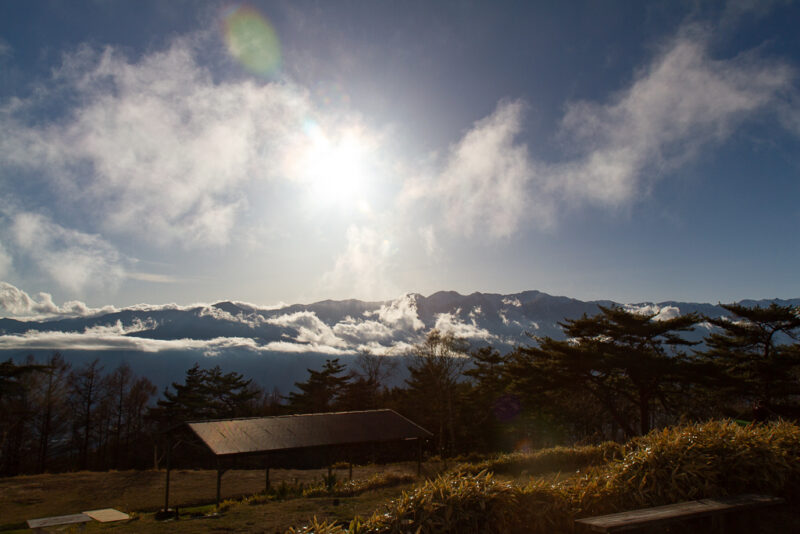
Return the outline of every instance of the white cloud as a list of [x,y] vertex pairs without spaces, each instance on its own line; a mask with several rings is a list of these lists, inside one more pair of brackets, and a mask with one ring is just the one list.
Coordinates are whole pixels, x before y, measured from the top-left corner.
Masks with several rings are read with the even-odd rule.
[[271,342],[264,346],[262,350],[290,353],[317,353],[331,355],[338,355],[353,354],[354,351],[325,345],[301,343],[295,343],[279,341],[277,342]]
[[314,312],[308,311],[300,311],[295,313],[278,316],[266,319],[266,323],[278,326],[291,328],[297,330],[297,335],[294,341],[301,343],[306,343],[315,346],[324,346],[342,348],[346,346],[345,341],[336,336],[332,328],[319,319]]
[[419,234],[422,240],[426,254],[429,256],[433,255],[438,249],[438,245],[435,230],[433,225],[428,225],[419,229]]
[[423,322],[419,318],[416,299],[413,294],[405,294],[397,299],[381,306],[378,311],[364,313],[368,317],[377,315],[380,321],[394,329],[402,330],[417,331],[422,330],[425,326]]
[[256,341],[250,338],[229,337],[206,340],[193,339],[161,340],[129,335],[114,326],[83,332],[31,331],[18,335],[0,335],[0,350],[41,350],[45,349],[99,351],[135,351],[151,353],[166,351],[199,350],[206,351],[210,356],[222,350],[236,348],[257,351],[269,349],[258,345]]
[[626,312],[643,315],[653,315],[652,321],[662,321],[672,319],[681,315],[680,309],[675,306],[659,306],[658,304],[648,303],[643,303],[641,304],[627,304],[623,306]]
[[9,216],[11,223],[7,231],[10,240],[18,253],[30,259],[38,270],[47,275],[62,287],[73,292],[77,292],[89,289],[106,289],[116,287],[124,274],[121,258],[115,247],[99,236],[85,233],[64,227],[39,214],[27,212],[21,212]]
[[626,206],[644,195],[659,178],[687,163],[709,147],[724,142],[743,122],[764,111],[777,113],[787,129],[800,132],[800,114],[795,111],[795,70],[783,62],[766,60],[754,50],[729,59],[713,59],[708,52],[708,32],[687,24],[634,78],[632,83],[605,102],[569,102],[558,133],[566,150],[565,160],[548,163],[531,156],[527,145],[519,140],[525,106],[521,101],[501,101],[492,114],[478,121],[459,141],[452,145],[440,169],[407,181],[400,199],[405,206],[425,201],[442,211],[449,230],[469,236],[477,232],[500,238],[514,233],[529,219],[543,227],[551,225],[564,205],[589,203],[610,207]]
[[7,251],[0,240],[0,277],[6,277],[10,274],[12,267],[12,259],[11,255]]
[[445,334],[453,334],[456,338],[477,339],[488,341],[495,339],[495,336],[485,329],[478,327],[473,318],[471,325],[460,320],[455,314],[447,313],[442,313],[437,316],[435,328]]
[[[111,46],[98,51],[87,46],[64,56],[64,62],[49,85],[57,89],[43,89],[40,97],[6,103],[6,112],[0,118],[3,131],[15,131],[15,135],[0,138],[0,155],[7,169],[23,168],[40,174],[77,210],[91,207],[105,230],[164,245],[177,243],[187,247],[223,245],[229,241],[242,211],[248,207],[248,186],[269,179],[300,179],[289,174],[298,165],[288,159],[310,142],[302,127],[311,120],[343,129],[359,121],[341,115],[333,118],[313,107],[306,91],[289,83],[260,83],[249,80],[217,81],[203,64],[202,39],[196,36],[177,37],[168,48],[133,60]],[[46,125],[33,121],[39,106],[56,99],[67,100],[65,116]],[[364,132],[365,138],[377,138],[370,132]]]
[[322,280],[327,289],[339,290],[345,294],[358,294],[359,298],[368,299],[382,299],[392,288],[388,273],[389,263],[396,250],[389,234],[367,226],[351,225],[347,231],[347,249],[336,258],[333,268],[324,274]]
[[334,325],[333,332],[337,337],[346,339],[351,342],[360,343],[378,342],[392,339],[394,331],[381,322],[371,320],[359,321],[351,317],[347,317],[346,319]]
[[496,237],[505,237],[515,232],[522,221],[530,216],[546,223],[551,215],[530,195],[529,182],[534,178],[534,166],[525,144],[516,140],[522,130],[522,121],[525,105],[518,100],[500,102],[492,114],[476,122],[470,130],[450,148],[443,168],[435,175],[408,181],[403,194],[403,202],[409,203],[432,198],[443,207],[446,226],[452,231],[470,236],[478,229],[483,233]]
[[561,126],[565,142],[581,153],[575,160],[548,168],[543,186],[549,192],[557,192],[567,199],[616,206],[632,201],[665,172],[685,164],[707,147],[725,141],[741,123],[755,112],[778,104],[782,93],[790,89],[795,73],[789,66],[780,63],[767,61],[751,52],[729,59],[714,60],[709,56],[705,33],[695,27],[685,27],[652,63],[637,76],[633,84],[607,103],[575,102],[569,105]]
[[517,307],[521,307],[522,305],[519,299],[516,297],[510,298],[512,297],[505,297],[501,300],[503,304],[512,306]]
[[9,283],[0,281],[0,316],[11,316],[28,319],[38,319],[57,316],[78,317],[117,311],[112,305],[97,309],[89,308],[85,303],[78,301],[69,301],[60,306],[56,305],[49,293],[40,292],[34,298],[22,290]]
[[125,278],[153,283],[170,284],[185,282],[184,278],[168,275],[154,273],[138,272],[133,272],[129,271],[125,273]]

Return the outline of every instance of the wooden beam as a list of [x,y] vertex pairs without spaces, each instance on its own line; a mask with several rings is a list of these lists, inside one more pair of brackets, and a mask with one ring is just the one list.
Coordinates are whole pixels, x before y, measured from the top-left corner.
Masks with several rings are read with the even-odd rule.
[[417,439],[417,449],[418,447],[417,456],[417,474],[419,477],[421,473],[422,453],[422,439],[418,438]]
[[221,482],[223,471],[220,465],[219,460],[217,460],[217,473],[216,496],[216,507],[218,510],[220,505],[221,489]]
[[775,497],[759,495],[742,495],[737,497],[714,499],[705,499],[643,509],[576,520],[576,523],[583,525],[595,532],[616,532],[641,528],[650,525],[662,524],[674,521],[712,516],[718,514],[755,508],[784,503],[784,499]]
[[171,458],[171,442],[168,437],[166,455],[166,469],[165,492],[164,510],[166,513],[169,509],[169,500],[170,480]]

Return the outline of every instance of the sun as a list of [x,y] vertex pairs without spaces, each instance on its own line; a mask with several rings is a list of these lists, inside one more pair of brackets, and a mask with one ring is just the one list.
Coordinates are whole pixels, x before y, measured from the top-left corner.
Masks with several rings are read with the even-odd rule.
[[370,151],[370,143],[356,130],[345,130],[334,137],[324,131],[314,123],[305,127],[308,143],[302,154],[302,176],[314,201],[321,204],[333,204],[347,208],[364,209],[367,205],[367,197]]

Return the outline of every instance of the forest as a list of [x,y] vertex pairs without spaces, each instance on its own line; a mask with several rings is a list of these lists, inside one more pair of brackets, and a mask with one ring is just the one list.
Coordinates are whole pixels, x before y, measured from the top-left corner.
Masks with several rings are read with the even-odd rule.
[[[664,426],[723,418],[751,421],[800,418],[800,308],[788,306],[749,307],[727,303],[728,317],[710,318],[689,314],[663,319],[653,314],[634,313],[619,307],[600,307],[600,314],[562,321],[565,340],[531,336],[530,343],[503,354],[489,346],[471,350],[464,340],[434,329],[402,358],[360,354],[351,369],[334,358],[314,370],[287,395],[261,387],[240,373],[201,368],[198,364],[187,370],[183,383],[174,382],[160,394],[148,377],[136,376],[126,364],[108,371],[98,359],[73,369],[57,351],[44,362],[31,357],[0,362],[0,475],[78,470],[148,468],[159,462],[157,446],[164,430],[182,421],[384,408],[391,408],[435,433],[427,454],[449,457],[477,453],[529,450],[561,444],[591,444],[611,440],[620,442]],[[709,332],[702,342],[689,342],[683,335],[699,327]],[[405,378],[399,386],[391,379],[402,371]]]

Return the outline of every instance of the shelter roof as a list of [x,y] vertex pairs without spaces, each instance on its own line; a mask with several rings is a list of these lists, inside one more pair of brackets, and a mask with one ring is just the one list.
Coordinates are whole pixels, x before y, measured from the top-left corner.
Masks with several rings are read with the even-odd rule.
[[186,423],[189,427],[216,456],[261,453],[315,447],[377,442],[384,442],[433,437],[428,431],[392,410],[377,410],[231,419]]

